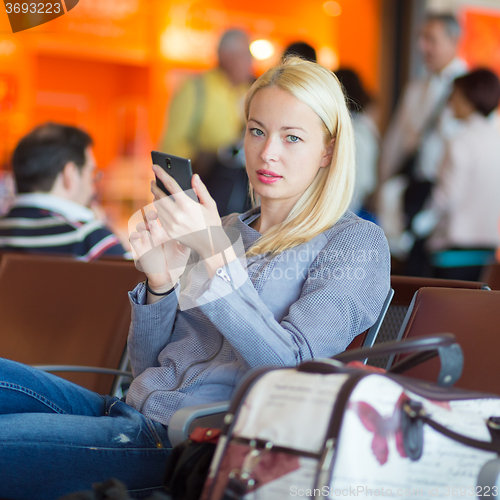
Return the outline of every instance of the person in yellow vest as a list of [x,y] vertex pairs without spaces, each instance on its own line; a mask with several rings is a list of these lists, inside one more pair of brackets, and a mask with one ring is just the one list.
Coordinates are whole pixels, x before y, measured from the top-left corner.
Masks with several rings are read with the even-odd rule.
[[[219,151],[232,148],[243,138],[244,122],[243,105],[244,97],[252,82],[252,57],[249,50],[249,40],[247,34],[239,30],[232,29],[225,32],[221,37],[218,48],[218,66],[185,82],[174,96],[169,109],[166,132],[160,143],[161,150],[167,153],[191,159],[194,173],[198,173],[216,199],[214,191],[217,186],[222,187],[223,179],[215,183],[214,189],[210,189],[210,178],[214,173],[215,165],[220,162]],[[233,186],[228,185],[221,191],[230,192]],[[227,204],[228,200],[221,200],[221,204]]]

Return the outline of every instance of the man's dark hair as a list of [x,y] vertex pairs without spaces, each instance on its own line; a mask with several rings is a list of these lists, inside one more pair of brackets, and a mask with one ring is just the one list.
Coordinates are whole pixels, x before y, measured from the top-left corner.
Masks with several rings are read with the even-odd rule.
[[494,109],[498,107],[500,99],[500,81],[497,75],[488,69],[481,68],[473,71],[463,76],[459,77],[454,80],[454,86],[462,91],[465,96],[471,103],[478,112],[487,117]]
[[298,41],[300,42],[295,42],[291,44],[286,48],[284,52],[283,57],[284,58],[289,55],[294,55],[313,62],[317,61],[316,53],[315,48],[308,44],[309,43]]
[[354,70],[346,68],[341,68],[334,72],[342,85],[346,94],[348,107],[350,111],[360,111],[360,107],[363,111],[368,104],[373,100],[365,89],[359,76]]
[[49,192],[52,188],[57,177],[67,163],[72,162],[81,170],[86,162],[85,149],[92,145],[92,139],[87,133],[78,128],[49,122],[37,127],[21,139],[14,151],[12,158],[12,165],[18,193],[43,192]]
[[448,36],[452,38],[456,39],[460,38],[461,34],[461,28],[455,16],[451,14],[445,13],[428,13],[425,18],[425,22],[438,22],[442,24]]

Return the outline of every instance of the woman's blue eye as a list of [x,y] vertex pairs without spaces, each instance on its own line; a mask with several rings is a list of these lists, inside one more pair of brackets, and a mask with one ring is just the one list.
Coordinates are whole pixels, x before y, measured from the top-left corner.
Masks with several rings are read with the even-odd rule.
[[254,136],[262,136],[264,134],[263,131],[257,128],[251,128],[250,131]]
[[288,142],[290,142],[295,143],[300,141],[300,138],[297,136],[292,135],[288,135],[287,138]]

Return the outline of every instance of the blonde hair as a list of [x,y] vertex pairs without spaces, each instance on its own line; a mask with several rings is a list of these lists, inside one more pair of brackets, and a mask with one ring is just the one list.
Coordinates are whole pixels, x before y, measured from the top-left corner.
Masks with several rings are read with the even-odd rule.
[[[346,100],[340,84],[334,73],[318,64],[295,57],[288,57],[283,62],[264,73],[253,85],[248,92],[245,101],[245,117],[248,122],[250,104],[255,94],[263,88],[276,87],[308,105],[320,118],[323,125],[325,146],[335,139],[332,161],[326,168],[320,168],[314,180],[296,203],[285,220],[269,229],[248,251],[248,255],[267,254],[274,255],[301,244],[310,240],[335,224],[347,210],[352,197],[355,179],[355,160],[354,137],[350,115],[346,104]],[[258,199],[252,189],[250,191],[254,206],[258,205]]]

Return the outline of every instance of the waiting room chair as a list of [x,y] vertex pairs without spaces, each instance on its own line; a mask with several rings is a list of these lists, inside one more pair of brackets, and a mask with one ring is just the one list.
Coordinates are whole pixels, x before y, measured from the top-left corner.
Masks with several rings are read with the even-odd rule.
[[[400,336],[400,340],[439,333],[450,333],[454,335],[464,354],[464,367],[462,375],[454,387],[496,394],[500,394],[500,367],[498,347],[500,342],[500,291],[472,290],[468,289],[429,287],[419,289],[413,299],[406,316]],[[439,369],[439,360],[435,358],[405,372],[405,375],[422,380],[436,382]],[[400,356],[394,362],[399,362]]]
[[[394,291],[394,296],[382,323],[374,343],[387,342],[396,340],[413,297],[417,290],[423,287],[441,287],[471,289],[482,289],[489,290],[488,286],[482,282],[476,282],[404,276],[391,275],[391,287]],[[377,367],[386,368],[389,358],[385,357],[383,358],[373,358],[368,361],[368,364]]]
[[[69,365],[65,370],[81,370],[81,366],[95,367],[113,375],[98,373],[63,373],[62,377],[102,394],[113,393],[115,376],[124,370],[123,359],[130,322],[130,306],[127,293],[140,281],[144,279],[144,274],[138,271],[132,261],[109,261],[83,262],[67,257],[27,254],[4,253],[0,262],[0,356],[31,365]],[[53,372],[60,368],[51,366]]]
[[491,263],[485,267],[481,277],[481,281],[485,283],[493,290],[500,290],[500,263]]

